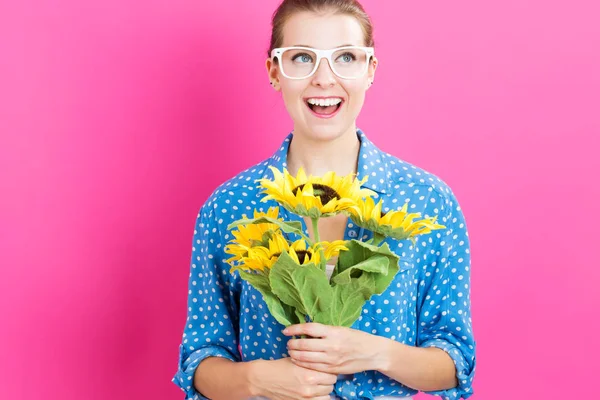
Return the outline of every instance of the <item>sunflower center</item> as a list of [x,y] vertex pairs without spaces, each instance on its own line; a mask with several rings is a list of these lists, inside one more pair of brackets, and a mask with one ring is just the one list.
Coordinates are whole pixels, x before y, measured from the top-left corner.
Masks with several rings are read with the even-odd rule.
[[[327,204],[330,201],[334,199],[340,200],[341,196],[332,188],[326,185],[315,183],[313,185],[313,189],[314,195],[320,197],[321,201],[323,205]],[[303,189],[305,185],[303,184],[292,190],[292,194],[296,195],[297,191]]]
[[312,254],[313,253],[308,250],[297,250],[296,253],[298,257],[300,264],[303,264],[307,258],[311,256]]

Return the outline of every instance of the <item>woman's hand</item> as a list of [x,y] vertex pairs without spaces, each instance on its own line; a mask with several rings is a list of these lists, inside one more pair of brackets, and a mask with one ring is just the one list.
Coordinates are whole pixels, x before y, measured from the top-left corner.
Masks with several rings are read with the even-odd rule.
[[337,375],[326,373],[304,368],[293,363],[289,357],[276,360],[260,360],[252,361],[251,373],[249,378],[251,389],[253,396],[265,397],[270,400],[288,400],[297,399],[330,400],[330,394],[334,389],[334,385],[337,380]]
[[306,323],[289,326],[282,332],[287,336],[293,336],[308,335],[312,338],[298,339],[292,339],[288,341],[288,352],[294,364],[303,367],[318,371],[336,374],[350,374],[370,370],[382,370],[387,362],[386,349],[387,339],[350,328],[330,326],[317,323]]

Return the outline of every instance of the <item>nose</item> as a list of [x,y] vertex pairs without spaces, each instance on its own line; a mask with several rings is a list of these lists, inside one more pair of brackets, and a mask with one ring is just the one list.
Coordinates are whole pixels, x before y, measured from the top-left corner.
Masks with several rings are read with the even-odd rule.
[[323,58],[317,68],[312,78],[312,83],[317,86],[325,87],[329,87],[335,84],[336,80],[335,75],[332,70],[327,59]]

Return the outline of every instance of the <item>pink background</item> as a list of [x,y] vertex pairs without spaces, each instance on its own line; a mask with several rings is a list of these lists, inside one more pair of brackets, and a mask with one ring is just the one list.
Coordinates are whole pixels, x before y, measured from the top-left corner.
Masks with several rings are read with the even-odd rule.
[[[264,67],[270,17],[278,1],[205,1],[64,0],[58,1],[2,1],[0,14],[0,399],[183,399],[183,395],[170,381],[176,369],[178,347],[184,323],[192,236],[196,212],[216,185],[271,154],[292,127],[280,96],[271,90]],[[364,0],[364,5],[374,18],[379,69],[358,124],[378,146],[441,177],[453,188],[465,213],[472,242],[472,293],[474,329],[479,346],[474,399],[587,399],[596,397],[599,293],[598,230],[600,119],[600,8],[595,1],[554,1],[530,0],[432,2]]]

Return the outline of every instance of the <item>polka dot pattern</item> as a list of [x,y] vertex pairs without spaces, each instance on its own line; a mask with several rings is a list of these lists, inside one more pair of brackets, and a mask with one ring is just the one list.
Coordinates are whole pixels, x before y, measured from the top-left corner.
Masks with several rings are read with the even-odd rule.
[[[447,399],[469,398],[472,393],[472,383],[475,370],[475,342],[472,330],[470,306],[470,245],[465,219],[454,193],[440,178],[377,148],[359,128],[357,134],[361,142],[357,178],[370,177],[364,185],[376,192],[375,199],[383,198],[383,210],[399,209],[407,201],[411,212],[420,212],[423,217],[438,215],[438,221],[448,228],[419,237],[415,245],[408,241],[385,240],[401,258],[399,271],[386,292],[374,296],[365,304],[361,315],[352,328],[391,339],[412,346],[441,348],[451,357],[456,367],[458,384],[456,388],[428,393]],[[226,228],[232,221],[242,218],[242,214],[251,215],[255,208],[264,211],[278,204],[273,201],[260,203],[262,197],[256,179],[273,177],[268,165],[281,169],[286,166],[287,151],[293,136],[291,132],[275,154],[220,185],[211,195],[199,212],[194,233],[188,295],[188,312],[179,354],[178,370],[172,380],[186,393],[186,399],[206,399],[193,387],[192,378],[197,365],[207,357],[221,357],[236,361],[260,359],[272,360],[287,357],[286,348],[287,337],[282,334],[283,327],[269,313],[260,293],[240,278],[239,273],[230,273],[223,248],[233,238]],[[338,398],[351,400],[380,399],[384,396],[403,398],[413,395],[417,392],[377,371],[364,371],[353,375],[341,376],[335,386],[335,394]],[[356,239],[369,240],[373,232],[355,226],[350,219],[343,236],[345,240]],[[300,222],[308,235],[304,219],[280,207],[280,217]]]

